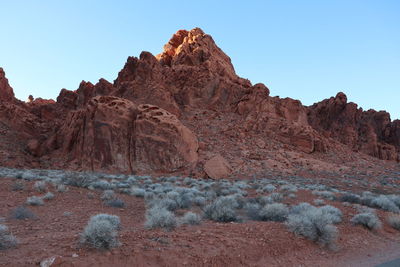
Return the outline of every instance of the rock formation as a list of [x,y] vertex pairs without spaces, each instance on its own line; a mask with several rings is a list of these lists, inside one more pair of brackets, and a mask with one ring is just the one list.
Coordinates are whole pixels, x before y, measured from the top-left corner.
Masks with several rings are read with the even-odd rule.
[[386,160],[399,160],[399,150],[398,141],[400,137],[398,128],[399,122],[397,121],[391,122],[390,114],[383,111],[377,112],[373,110],[364,111],[354,103],[348,103],[346,94],[340,92],[335,96],[313,105],[309,107],[308,119],[313,128],[320,132],[326,137],[330,137],[338,140],[342,143],[347,145],[354,150],[363,152],[375,157]]
[[[282,165],[283,161],[272,158],[268,151],[288,150],[309,155],[315,153],[330,154],[342,143],[343,148],[362,152],[381,159],[398,161],[400,148],[400,120],[392,121],[387,112],[364,111],[352,103],[348,103],[346,95],[342,93],[308,107],[304,106],[300,101],[288,98],[271,97],[269,89],[263,84],[252,85],[249,81],[237,76],[230,59],[215,43],[212,37],[198,28],[189,31],[180,30],[165,44],[163,52],[156,56],[148,52],[142,52],[139,57],[129,57],[113,84],[101,78],[96,84],[82,81],[76,91],[62,89],[56,101],[32,97],[27,103],[15,99],[13,91],[5,77],[4,71],[0,68],[0,133],[5,141],[0,146],[0,163],[4,166],[17,166],[136,173],[179,173],[202,175],[214,178],[227,177],[247,164],[262,166],[262,161]],[[11,164],[10,158],[24,158],[23,164]],[[15,148],[10,156],[10,146]]]
[[56,134],[55,144],[49,143],[45,145],[49,147],[59,148],[68,161],[74,163],[77,168],[95,171],[108,170],[133,173],[139,170],[150,172],[158,171],[163,172],[171,172],[184,168],[188,169],[193,168],[197,160],[197,152],[198,146],[196,136],[172,114],[158,107],[150,105],[137,105],[126,99],[109,96],[98,96],[91,99],[85,108],[70,112],[65,123]]
[[0,101],[3,102],[12,102],[14,99],[14,94],[13,90],[9,84],[7,78],[5,77],[5,73],[3,69],[4,68],[0,68]]

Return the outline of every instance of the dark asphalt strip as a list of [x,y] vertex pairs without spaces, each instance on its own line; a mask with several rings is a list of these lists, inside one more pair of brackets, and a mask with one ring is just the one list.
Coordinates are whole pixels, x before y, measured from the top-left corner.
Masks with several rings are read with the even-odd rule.
[[396,259],[396,260],[391,261],[375,266],[378,267],[400,267],[400,259]]

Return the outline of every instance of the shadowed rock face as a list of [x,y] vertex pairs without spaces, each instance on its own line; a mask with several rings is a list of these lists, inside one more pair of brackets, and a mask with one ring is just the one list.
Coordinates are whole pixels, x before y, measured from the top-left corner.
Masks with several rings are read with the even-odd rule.
[[[16,147],[15,152],[27,162],[36,162],[34,166],[86,170],[124,172],[161,173],[178,172],[187,174],[192,173],[214,177],[224,177],[235,171],[231,166],[239,166],[243,161],[229,151],[221,152],[229,141],[239,145],[244,140],[250,140],[254,147],[241,147],[243,155],[249,154],[254,159],[260,160],[265,159],[264,151],[281,147],[306,154],[332,152],[339,142],[355,151],[360,151],[378,158],[388,160],[399,160],[400,140],[400,121],[391,121],[388,112],[358,109],[356,104],[348,102],[344,92],[306,108],[300,101],[288,98],[271,97],[269,89],[263,84],[251,85],[250,81],[237,76],[230,59],[215,43],[212,37],[198,28],[189,31],[181,30],[174,34],[165,46],[163,52],[156,56],[143,51],[138,58],[130,56],[113,84],[101,78],[97,84],[82,81],[76,91],[62,89],[56,102],[37,98],[24,103],[16,99],[2,69],[0,67],[0,117],[8,135],[13,137],[10,145]],[[208,125],[198,114],[215,113],[212,118],[219,117],[221,121],[229,122],[231,127],[211,136],[205,136],[219,145],[213,146],[201,141],[202,155],[198,154],[200,133],[215,133],[219,125]],[[0,156],[0,164],[7,166],[8,159]],[[1,151],[7,150],[6,146],[0,146]],[[213,157],[222,154],[220,158]]]

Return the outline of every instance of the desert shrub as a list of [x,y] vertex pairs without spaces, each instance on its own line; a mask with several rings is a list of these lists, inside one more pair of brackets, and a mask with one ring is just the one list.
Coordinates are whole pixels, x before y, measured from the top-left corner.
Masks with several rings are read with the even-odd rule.
[[120,221],[118,216],[105,214],[99,214],[91,217],[81,236],[81,243],[97,249],[109,249],[115,247],[119,245],[118,238],[118,232]]
[[247,181],[239,181],[235,183],[236,186],[241,189],[247,189],[251,188],[247,183]]
[[263,206],[267,204],[271,204],[275,202],[271,197],[272,196],[259,196],[261,197],[257,197],[257,203],[258,203]]
[[208,200],[212,200],[218,197],[217,196],[217,195],[215,191],[211,190],[207,191],[205,193],[205,198]]
[[23,182],[21,181],[15,181],[11,186],[11,190],[14,191],[21,191],[25,189],[25,186]]
[[131,195],[132,195],[136,197],[141,197],[143,198],[145,196],[146,190],[145,190],[141,188],[132,188],[131,191]]
[[276,191],[276,187],[275,186],[271,184],[266,184],[268,185],[265,185],[262,189],[263,192],[267,192],[270,193],[274,191],[275,189]]
[[177,220],[174,214],[168,210],[164,207],[155,206],[146,211],[146,218],[145,227],[149,229],[162,228],[169,231],[175,229],[177,225]]
[[28,197],[27,200],[27,204],[34,206],[44,205],[43,199],[39,197],[35,196],[31,196],[33,197]]
[[345,202],[357,204],[360,204],[361,202],[361,197],[358,195],[351,193],[347,193],[343,194],[340,198],[340,201]]
[[96,177],[92,177],[89,173],[76,173],[68,172],[70,173],[66,173],[62,178],[62,182],[65,184],[77,187],[81,187],[86,188],[90,185],[95,178]]
[[101,197],[101,200],[105,201],[115,199],[116,197],[116,196],[113,190],[107,190],[103,191],[103,193]]
[[312,194],[329,200],[334,200],[335,198],[335,194],[333,192],[327,191],[319,191],[315,190],[317,191],[312,191]]
[[34,218],[36,217],[34,213],[29,209],[23,206],[19,206],[11,211],[11,218],[21,220]]
[[283,199],[283,195],[280,193],[273,193],[269,196],[273,202],[281,202]]
[[65,192],[69,189],[63,184],[57,184],[56,188],[57,192]]
[[205,205],[206,203],[206,198],[201,196],[198,196],[193,199],[193,204],[201,207]]
[[387,195],[387,196],[396,206],[400,208],[400,196],[398,195]]
[[282,185],[280,188],[280,190],[285,192],[294,193],[298,191],[297,187],[294,185]]
[[381,222],[375,213],[371,212],[365,212],[355,215],[351,220],[351,222],[355,225],[361,225],[369,229],[370,230],[375,230],[381,228]]
[[315,205],[320,206],[324,205],[325,203],[326,202],[322,199],[314,199],[313,201]]
[[336,240],[338,233],[337,228],[332,224],[332,220],[330,216],[322,211],[322,210],[312,206],[303,205],[299,207],[294,209],[296,213],[289,214],[286,224],[289,230],[297,235],[303,236],[315,242],[319,243],[323,245],[330,245]]
[[228,222],[237,221],[238,217],[236,213],[236,209],[238,208],[238,204],[235,198],[231,196],[223,196],[218,198],[211,203],[205,207],[205,217],[214,221],[223,222]]
[[376,196],[372,193],[368,191],[366,191],[362,193],[360,204],[367,206],[372,207],[372,202],[375,198]]
[[63,216],[68,217],[72,215],[74,213],[67,211],[63,213]]
[[124,201],[120,199],[116,198],[118,199],[115,199],[107,200],[105,203],[107,206],[119,208],[123,208],[125,205]]
[[0,250],[3,250],[14,247],[17,245],[17,240],[9,231],[7,226],[5,225],[0,224]]
[[290,212],[292,214],[301,214],[309,211],[310,210],[315,209],[317,208],[308,203],[304,202],[303,202],[299,204],[291,207]]
[[198,215],[198,214],[191,212],[187,212],[181,219],[181,223],[184,224],[192,225],[196,225],[200,224],[201,220],[201,216]]
[[105,220],[109,221],[112,226],[116,229],[119,230],[120,228],[120,219],[118,216],[114,215],[104,214],[103,213],[95,215],[90,218],[89,223],[90,223],[93,221]]
[[323,214],[324,214],[328,217],[330,217],[331,223],[336,224],[341,222],[342,220],[343,213],[337,208],[330,205],[326,205],[319,208],[319,210],[321,210]]
[[42,199],[47,200],[55,199],[53,198],[55,197],[54,194],[52,192],[47,192],[43,197]]
[[293,193],[291,193],[287,196],[292,199],[293,199],[297,197],[297,195]]
[[30,170],[24,170],[22,174],[22,177],[21,178],[25,180],[31,181],[37,179],[37,175]]
[[268,204],[263,207],[259,212],[259,216],[260,220],[267,221],[273,221],[280,222],[285,221],[287,217],[289,212],[289,208],[285,205],[281,203],[274,203],[272,204]]
[[400,231],[400,216],[394,216],[392,215],[387,218],[387,223],[388,221],[389,225],[395,229]]
[[163,198],[161,199],[157,199],[150,203],[150,206],[156,206],[163,207],[170,211],[174,211],[178,209],[179,208],[178,204],[175,200],[167,198]]
[[145,201],[147,202],[152,200],[157,196],[151,191],[146,191],[144,197]]
[[117,188],[121,189],[125,189],[130,187],[130,184],[125,182],[117,182],[116,185]]
[[99,181],[95,181],[90,184],[93,188],[103,190],[111,190],[113,187],[108,181],[104,180],[97,180]]
[[45,181],[38,181],[34,183],[34,189],[39,192],[45,192],[47,188],[47,185]]
[[400,211],[396,204],[387,197],[384,195],[380,195],[380,196],[373,198],[370,204],[370,206],[382,209],[383,210],[392,212],[399,213]]
[[262,207],[260,204],[256,203],[247,203],[244,207],[244,209],[246,213],[247,217],[253,220],[260,220],[260,211]]
[[167,197],[170,199],[174,200],[176,203],[178,208],[185,209],[187,209],[191,207],[193,201],[192,200],[194,197],[193,193],[190,191],[184,190],[180,190],[180,192],[171,191],[167,193]]

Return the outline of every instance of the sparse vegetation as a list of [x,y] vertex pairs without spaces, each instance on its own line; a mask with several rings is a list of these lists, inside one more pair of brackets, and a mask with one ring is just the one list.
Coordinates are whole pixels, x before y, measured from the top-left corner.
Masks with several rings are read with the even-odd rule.
[[146,218],[145,227],[149,229],[162,228],[169,231],[175,229],[177,225],[177,220],[175,216],[172,212],[168,210],[164,207],[155,206],[146,211]]
[[119,208],[123,208],[125,205],[124,201],[120,199],[112,199],[105,202],[105,203],[107,206]]
[[394,202],[384,195],[380,195],[380,196],[373,198],[371,202],[371,206],[374,207],[379,208],[383,210],[392,212],[397,213],[399,213],[400,211],[399,209]]
[[261,205],[257,203],[247,203],[244,208],[248,217],[253,220],[260,220],[260,215]]
[[366,211],[367,212],[360,213],[354,216],[351,220],[351,222],[355,225],[361,225],[365,227],[370,230],[376,230],[380,228],[381,228],[382,224],[381,222],[375,213]]
[[56,187],[57,192],[62,192],[60,193],[65,192],[69,189],[63,184],[57,184]]
[[360,204],[361,202],[361,197],[358,195],[350,193],[346,193],[344,194],[340,197],[340,201],[345,202],[357,204]]
[[23,206],[20,206],[11,211],[11,218],[21,220],[34,218],[36,217],[34,213],[29,209],[28,208]]
[[68,172],[62,177],[62,181],[64,184],[73,186],[78,187],[86,188],[92,183],[95,178],[94,176],[89,173],[84,172],[80,173],[74,172]]
[[54,199],[55,195],[51,192],[47,192],[43,197],[44,200],[49,200]]
[[200,224],[201,220],[201,216],[198,215],[198,214],[191,212],[187,212],[181,219],[181,223],[184,224],[192,225],[196,225]]
[[67,211],[63,213],[63,216],[68,217],[72,215],[74,213]]
[[330,212],[324,212],[324,210],[320,208],[317,208],[307,203],[302,203],[290,209],[292,210],[288,217],[286,224],[289,230],[298,235],[304,236],[305,237],[322,245],[332,245],[336,239],[338,234],[338,230],[333,224],[334,220]]
[[34,183],[34,189],[37,191],[42,193],[46,191],[47,187],[47,185],[45,181],[38,181]]
[[113,190],[105,190],[102,195],[101,198],[101,200],[106,201],[111,200],[116,198],[116,196]]
[[10,233],[8,228],[6,225],[0,224],[0,250],[3,250],[11,248],[16,246],[17,244],[17,239]]
[[326,202],[322,199],[314,199],[313,201],[315,205],[320,206],[324,205],[325,203]]
[[15,181],[11,186],[11,190],[14,191],[23,191],[25,188],[25,186],[23,182],[21,181]]
[[342,220],[343,213],[337,208],[330,205],[326,205],[319,208],[319,210],[321,210],[323,214],[326,214],[329,218],[330,216],[331,223],[336,224],[341,222]]
[[105,214],[102,213],[100,214],[95,215],[90,218],[89,223],[91,223],[95,221],[104,220],[105,220],[109,221],[114,228],[118,230],[119,230],[121,226],[120,219],[119,217],[115,215]]
[[391,227],[395,229],[400,231],[400,216],[398,215],[394,216],[396,215],[390,215],[387,219],[387,221]]
[[33,196],[32,197],[28,197],[27,199],[27,203],[28,205],[37,206],[44,205],[43,199],[41,197]]
[[265,186],[264,186],[262,190],[263,192],[267,192],[270,193],[274,191],[275,189],[276,191],[276,187],[274,185],[270,184],[269,184]]
[[227,222],[238,221],[239,219],[237,215],[236,209],[238,208],[238,204],[235,198],[231,196],[222,196],[213,201],[213,202],[205,207],[205,214],[206,218],[219,222]]
[[138,197],[142,197],[143,198],[145,196],[146,190],[139,188],[132,188],[131,190],[131,194],[134,196]]
[[259,216],[260,220],[267,221],[271,221],[282,222],[286,220],[289,213],[289,208],[285,205],[281,203],[274,203],[272,204],[268,204],[263,207],[259,212]]
[[329,200],[335,200],[335,198],[336,198],[334,193],[329,191],[318,191],[316,190],[312,192],[312,194]]
[[91,217],[81,236],[81,243],[97,249],[109,249],[115,247],[119,245],[118,236],[118,231],[120,223],[119,217],[114,215],[102,214],[98,214],[98,215]]

